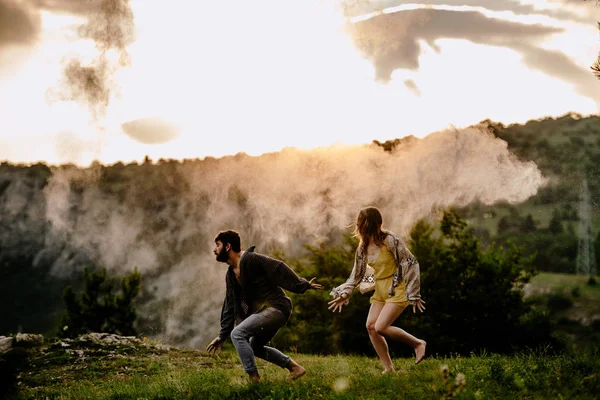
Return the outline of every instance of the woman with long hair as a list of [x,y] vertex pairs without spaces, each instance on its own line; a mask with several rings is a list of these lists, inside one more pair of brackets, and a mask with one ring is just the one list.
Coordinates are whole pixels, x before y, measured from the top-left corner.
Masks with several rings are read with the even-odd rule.
[[385,338],[402,342],[414,348],[416,358],[415,365],[425,357],[426,342],[397,327],[391,325],[408,305],[412,305],[413,312],[425,310],[424,303],[420,296],[420,272],[418,262],[408,249],[404,241],[393,233],[382,229],[383,221],[380,211],[374,207],[367,207],[360,210],[356,221],[355,234],[360,240],[356,253],[354,266],[350,275],[345,283],[335,288],[330,292],[334,299],[328,303],[333,312],[342,310],[342,306],[348,304],[350,294],[362,281],[368,265],[374,269],[375,291],[370,300],[370,308],[366,324],[370,339],[384,367],[382,374],[393,372],[394,368]]

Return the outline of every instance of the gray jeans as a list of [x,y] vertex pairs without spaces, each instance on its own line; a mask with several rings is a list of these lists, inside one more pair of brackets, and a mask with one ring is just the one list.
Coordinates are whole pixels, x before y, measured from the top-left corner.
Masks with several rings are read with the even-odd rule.
[[283,312],[273,307],[269,307],[251,315],[234,328],[231,334],[231,340],[236,349],[242,363],[245,373],[257,372],[255,356],[279,366],[285,369],[291,358],[276,349],[266,345],[275,335],[282,326],[287,322],[287,318]]

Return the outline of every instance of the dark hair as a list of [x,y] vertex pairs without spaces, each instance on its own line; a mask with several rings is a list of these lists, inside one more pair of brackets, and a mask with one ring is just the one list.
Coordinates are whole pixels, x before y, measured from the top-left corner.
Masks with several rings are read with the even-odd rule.
[[382,246],[387,235],[386,231],[382,229],[383,220],[380,211],[375,207],[366,207],[361,209],[357,217],[354,235],[360,239],[360,245],[365,253],[368,246],[371,241],[380,246]]
[[240,235],[236,231],[230,230],[226,230],[228,231],[223,231],[218,234],[215,238],[215,242],[220,241],[224,244],[230,243],[231,247],[234,252],[241,252],[241,242]]

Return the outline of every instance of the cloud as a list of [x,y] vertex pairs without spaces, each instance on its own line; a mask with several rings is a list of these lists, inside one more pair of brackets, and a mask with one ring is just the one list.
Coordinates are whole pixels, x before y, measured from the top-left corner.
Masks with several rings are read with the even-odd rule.
[[92,39],[96,43],[96,47],[102,52],[114,49],[118,51],[122,57],[121,64],[127,64],[128,62],[126,51],[126,46],[134,41],[134,20],[132,11],[130,7],[129,0],[101,0],[98,4],[96,9],[90,10],[89,17],[87,23],[80,28],[79,33],[82,38]]
[[[95,120],[105,115],[111,98],[111,90],[113,86],[111,79],[117,69],[130,64],[130,59],[126,48],[134,39],[134,20],[132,11],[128,0],[100,0],[86,7],[79,5],[75,2],[67,1],[40,2],[42,7],[52,7],[56,10],[84,13],[88,18],[87,22],[79,27],[78,33],[81,38],[93,40],[99,53],[91,63],[83,64],[80,59],[72,58],[68,61],[63,72],[63,78],[58,87],[50,90],[53,98],[63,101],[75,101],[86,105],[92,114]],[[114,50],[118,55],[118,63],[110,62],[107,53]]]
[[0,49],[5,46],[11,44],[25,46],[30,46],[35,44],[41,30],[41,18],[40,11],[44,10],[67,13],[77,15],[89,15],[94,11],[98,11],[102,1],[78,0],[0,0]]
[[[497,0],[429,0],[425,2],[417,2],[422,5],[481,7],[491,11],[508,11],[518,15],[541,15],[565,21],[569,21],[581,23],[589,23],[590,19],[575,10],[584,10],[587,8],[591,10],[592,4],[583,0],[547,0],[548,7],[544,7],[544,1],[534,4],[524,4],[518,1],[507,0],[503,1]],[[346,15],[351,16],[363,15],[372,12],[402,5],[417,3],[413,0],[352,0],[345,1],[352,3],[352,7],[345,7]],[[569,5],[566,7],[552,8],[550,3],[563,3]]]
[[404,81],[405,86],[410,90],[417,96],[420,96],[421,94],[420,90],[414,80],[410,79],[408,79]]
[[[561,28],[539,24],[528,24],[488,17],[481,12],[473,11],[456,11],[432,9],[416,9],[380,15],[354,24],[350,28],[356,45],[374,65],[377,79],[386,82],[390,80],[392,72],[397,69],[419,70],[420,41],[425,41],[435,49],[437,39],[462,39],[478,44],[505,47],[522,54],[524,64],[533,69],[572,85],[577,94],[593,99],[600,105],[600,94],[594,86],[595,80],[589,69],[578,66],[566,55],[559,51],[543,49],[537,45],[539,41],[551,35],[563,32]],[[479,3],[491,6],[492,2],[480,1]],[[414,90],[408,83],[407,88]]]
[[96,0],[30,0],[30,3],[34,6],[39,9],[57,12],[69,13],[70,14],[85,15],[91,12],[96,11],[101,7],[102,1]]
[[490,18],[479,12],[471,11],[466,12],[430,9],[418,9],[381,15],[353,24],[348,28],[358,49],[374,63],[377,80],[390,81],[393,70],[400,69],[418,70],[419,65],[418,58],[420,54],[419,40],[423,40],[433,45],[437,39],[447,38],[467,40],[479,44],[505,46],[517,37],[524,42],[533,42],[549,35],[561,32],[560,28],[546,26],[539,24],[525,24]]
[[69,101],[74,101],[86,104],[95,118],[104,114],[110,99],[110,86],[109,79],[110,73],[109,66],[104,58],[100,58],[90,65],[83,65],[78,59],[72,59],[68,62],[63,71],[63,78],[60,86],[56,89],[50,90],[48,98],[52,100]]
[[40,25],[41,21],[39,13],[32,9],[22,2],[18,2],[14,0],[0,0],[0,49],[5,46],[10,45],[30,45],[34,43],[38,36],[40,29]]
[[130,61],[126,48],[134,39],[134,23],[133,14],[128,0],[22,0],[0,0],[0,52],[4,46],[12,44],[24,46],[32,46],[38,38],[41,28],[41,14],[43,10],[87,17],[87,22],[80,26],[77,32],[80,38],[93,40],[100,55],[91,63],[83,65],[80,59],[69,59],[65,65],[63,80],[50,96],[55,99],[84,102],[96,117],[104,113],[110,99],[110,78],[117,66],[109,67],[105,54],[109,51],[116,51],[119,57],[118,66],[129,65]]
[[127,122],[122,124],[122,129],[127,135],[135,140],[145,144],[158,144],[167,142],[177,137],[180,133],[180,128],[173,124],[158,118],[143,118]]
[[523,61],[527,66],[564,81],[572,84],[576,92],[584,96],[594,99],[600,105],[600,92],[597,85],[598,83],[596,79],[589,69],[584,69],[573,63],[569,57],[558,51],[547,50],[516,41],[510,44],[512,48],[520,51],[524,56]]

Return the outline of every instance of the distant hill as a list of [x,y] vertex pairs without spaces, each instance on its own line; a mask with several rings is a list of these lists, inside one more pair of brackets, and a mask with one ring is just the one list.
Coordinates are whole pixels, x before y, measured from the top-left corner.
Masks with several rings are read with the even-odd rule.
[[582,196],[582,184],[586,181],[589,188],[590,221],[596,254],[600,254],[598,235],[600,228],[600,135],[600,118],[596,116],[583,117],[574,112],[560,117],[530,121],[523,125],[515,124],[506,126],[489,121],[483,121],[496,136],[506,141],[510,150],[520,158],[534,161],[548,180],[548,184],[539,190],[537,194],[521,204],[499,204],[489,207],[473,204],[463,210],[481,235],[500,242],[509,240],[526,247],[528,254],[537,254],[537,265],[542,270],[569,273],[575,272],[576,266],[578,237],[581,229],[582,217],[580,211]]

